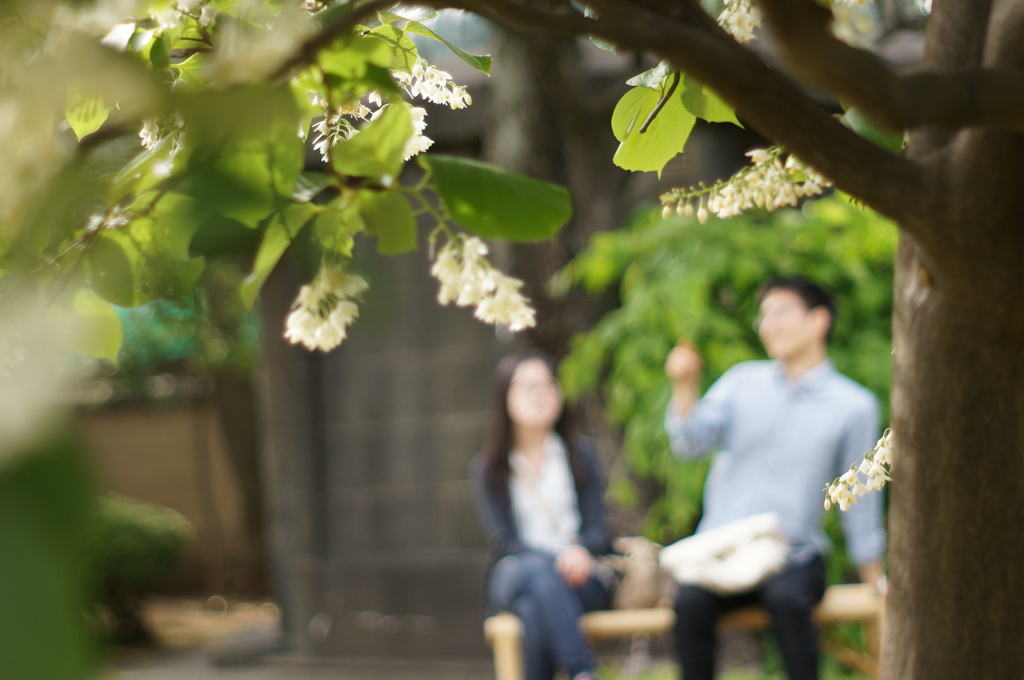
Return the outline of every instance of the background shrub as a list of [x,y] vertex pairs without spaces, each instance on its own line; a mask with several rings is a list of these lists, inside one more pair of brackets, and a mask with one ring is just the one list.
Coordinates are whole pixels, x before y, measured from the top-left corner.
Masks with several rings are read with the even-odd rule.
[[140,501],[109,492],[101,497],[90,521],[87,548],[98,602],[110,616],[111,635],[118,642],[130,643],[144,641],[150,637],[139,608],[144,597],[153,593],[177,568],[194,533],[192,523],[178,512],[166,507]]
[[[882,403],[883,426],[887,421],[890,374],[892,274],[897,235],[895,227],[872,212],[860,209],[843,196],[834,195],[791,209],[700,223],[679,217],[661,218],[659,210],[643,209],[622,229],[595,235],[588,246],[555,280],[556,289],[580,285],[594,296],[616,286],[621,304],[588,332],[576,337],[559,375],[570,399],[589,391],[600,391],[608,420],[622,427],[622,455],[612,465],[609,490],[614,503],[644,515],[642,530],[649,538],[666,544],[692,533],[699,518],[707,461],[679,462],[672,456],[662,427],[670,387],[663,371],[665,357],[681,336],[695,341],[705,361],[704,389],[738,361],[766,358],[752,323],[757,313],[756,290],[771,275],[804,274],[832,291],[837,301],[837,321],[829,353],[838,370],[871,389]],[[834,510],[825,525],[838,547],[830,561],[830,580],[841,580],[849,570]]]

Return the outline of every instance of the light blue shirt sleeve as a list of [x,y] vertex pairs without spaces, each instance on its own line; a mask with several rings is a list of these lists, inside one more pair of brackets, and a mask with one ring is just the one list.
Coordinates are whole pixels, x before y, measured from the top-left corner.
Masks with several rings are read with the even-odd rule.
[[734,382],[735,370],[731,369],[720,377],[694,406],[689,415],[684,417],[677,414],[674,407],[674,401],[670,399],[665,415],[665,430],[668,436],[671,450],[677,458],[688,459],[698,458],[706,454],[721,442],[724,433],[728,425],[730,413],[730,400]]

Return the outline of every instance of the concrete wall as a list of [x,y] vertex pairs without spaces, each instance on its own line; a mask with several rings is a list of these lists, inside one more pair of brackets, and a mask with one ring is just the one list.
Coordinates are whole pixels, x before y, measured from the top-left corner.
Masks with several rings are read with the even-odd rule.
[[246,558],[241,497],[236,478],[227,456],[223,436],[210,406],[204,403],[169,407],[144,406],[119,408],[82,414],[79,419],[101,488],[175,509],[187,517],[195,526],[196,534],[181,568],[167,585],[168,589],[205,594],[219,594],[231,590],[233,573],[242,568]]
[[[279,589],[292,648],[301,653],[380,656],[460,656],[485,654],[481,630],[483,576],[487,561],[486,542],[478,526],[467,479],[468,463],[480,446],[488,419],[492,376],[497,360],[512,348],[497,341],[494,329],[472,318],[472,310],[439,306],[425,251],[383,259],[364,252],[357,258],[370,285],[360,316],[342,347],[327,355],[311,355],[272,338],[296,289],[278,275],[269,284],[276,292],[264,292],[264,313],[268,323],[267,356],[263,385],[270,452],[267,479],[275,506],[270,513]],[[289,441],[287,431],[306,430]]]

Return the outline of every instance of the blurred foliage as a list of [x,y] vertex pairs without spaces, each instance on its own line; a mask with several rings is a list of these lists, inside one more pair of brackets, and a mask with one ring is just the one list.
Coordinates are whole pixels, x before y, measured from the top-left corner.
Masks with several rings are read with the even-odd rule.
[[112,493],[103,495],[89,519],[87,530],[88,559],[94,584],[94,595],[109,616],[110,633],[117,642],[134,642],[147,640],[150,635],[143,621],[141,609],[142,600],[171,575],[180,563],[186,549],[194,534],[192,523],[177,511]]
[[211,373],[225,369],[245,377],[256,365],[261,336],[258,314],[244,305],[237,289],[246,272],[233,261],[210,261],[191,295],[175,299],[158,298],[135,308],[116,308],[124,331],[124,339],[115,363],[108,360],[94,360],[89,371],[91,377],[83,392],[85,402],[93,406],[102,406],[133,400],[181,400],[204,396],[208,392]]
[[48,680],[69,680],[86,677],[98,658],[82,614],[87,602],[86,585],[82,568],[86,542],[84,529],[90,508],[92,482],[74,439],[61,433],[14,459],[0,459],[0,578],[0,600],[3,604],[3,615],[0,619],[0,677],[15,679]]
[[[627,508],[647,510],[642,532],[657,542],[669,542],[692,533],[699,518],[707,461],[676,461],[669,450],[662,424],[670,390],[663,368],[666,355],[681,337],[695,342],[705,360],[704,389],[736,362],[766,358],[752,323],[757,313],[756,291],[771,275],[804,274],[834,292],[838,313],[830,354],[838,370],[871,389],[881,400],[883,422],[887,422],[891,347],[890,327],[893,261],[897,236],[895,226],[853,204],[837,194],[796,208],[703,223],[674,216],[663,220],[655,210],[641,210],[625,228],[595,235],[586,249],[562,271],[553,284],[556,290],[578,285],[595,295],[617,285],[621,304],[586,333],[576,337],[560,371],[569,398],[600,389],[609,420],[623,427],[623,452],[611,475],[610,490],[613,500]],[[654,481],[661,490],[648,509],[640,508],[636,479]],[[847,562],[832,559],[835,577],[848,570]],[[827,522],[830,533],[837,534],[834,514]]]
[[[6,3],[7,16],[0,24],[0,63],[8,76],[0,93],[0,108],[8,113],[0,130],[0,155],[11,162],[0,167],[0,291],[47,301],[80,330],[70,334],[70,350],[114,360],[123,336],[116,308],[135,308],[157,299],[187,299],[215,256],[244,256],[246,273],[232,284],[250,308],[271,271],[286,254],[301,260],[311,279],[321,265],[357,271],[353,243],[370,239],[383,254],[397,254],[467,232],[512,242],[550,239],[571,216],[571,202],[564,188],[467,159],[421,154],[431,142],[422,136],[425,113],[413,100],[425,99],[460,109],[472,103],[468,92],[422,60],[412,36],[442,45],[469,67],[489,76],[491,56],[470,54],[420,22],[436,18],[436,11],[406,8],[404,17],[350,0],[291,3],[233,0],[68,3],[18,1]],[[418,237],[422,227],[434,227],[428,239]]]

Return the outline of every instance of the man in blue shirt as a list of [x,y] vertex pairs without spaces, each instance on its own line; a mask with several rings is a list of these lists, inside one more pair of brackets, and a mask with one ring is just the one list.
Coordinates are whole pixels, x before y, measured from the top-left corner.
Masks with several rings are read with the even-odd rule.
[[[664,370],[672,383],[672,398],[667,409],[665,426],[675,456],[692,459],[717,450],[705,487],[703,514],[697,534],[755,515],[775,511],[791,551],[785,569],[753,592],[724,597],[695,586],[681,586],[676,601],[675,642],[685,680],[712,680],[715,666],[715,623],[720,614],[744,605],[761,604],[770,614],[789,680],[815,680],[818,676],[819,657],[817,630],[810,615],[826,589],[824,557],[829,545],[822,529],[824,487],[874,447],[879,433],[877,400],[868,390],[834,370],[825,350],[836,315],[830,295],[806,279],[796,277],[771,281],[762,289],[757,331],[772,361],[748,361],[730,368],[699,400],[697,390],[703,363],[694,349],[682,343],[670,353]],[[863,497],[841,516],[849,552],[863,581],[884,586],[882,563],[886,539],[881,520],[881,494],[873,493]]]

